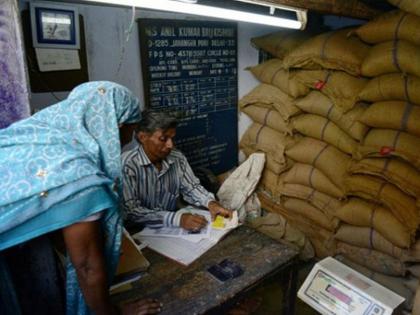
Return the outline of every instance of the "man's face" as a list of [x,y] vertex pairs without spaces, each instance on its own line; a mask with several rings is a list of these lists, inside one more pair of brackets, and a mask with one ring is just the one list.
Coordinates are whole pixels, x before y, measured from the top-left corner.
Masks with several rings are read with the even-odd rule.
[[170,153],[174,146],[173,139],[176,134],[176,128],[171,128],[166,130],[159,129],[153,133],[139,132],[137,136],[151,162],[161,161],[167,157]]

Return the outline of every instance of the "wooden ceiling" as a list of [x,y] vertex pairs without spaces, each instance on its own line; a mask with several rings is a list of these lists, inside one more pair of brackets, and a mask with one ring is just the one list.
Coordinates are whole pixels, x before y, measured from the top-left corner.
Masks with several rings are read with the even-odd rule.
[[259,3],[269,3],[283,5],[306,9],[324,14],[329,14],[341,16],[345,16],[355,18],[369,20],[386,10],[392,9],[392,6],[389,5],[386,0],[251,0],[252,2]]

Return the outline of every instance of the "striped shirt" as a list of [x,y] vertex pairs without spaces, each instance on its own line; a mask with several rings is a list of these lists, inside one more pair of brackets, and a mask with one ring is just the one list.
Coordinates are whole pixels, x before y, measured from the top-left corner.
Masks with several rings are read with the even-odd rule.
[[162,161],[162,169],[160,171],[152,164],[141,145],[122,154],[123,170],[123,207],[126,224],[140,226],[147,226],[151,228],[157,228],[165,226],[180,226],[180,221],[182,214],[186,212],[182,210],[176,210],[177,199],[181,194],[185,201],[199,207],[207,207],[209,202],[215,200],[214,195],[202,187],[198,179],[194,174],[186,158],[180,151],[173,149],[169,155]]

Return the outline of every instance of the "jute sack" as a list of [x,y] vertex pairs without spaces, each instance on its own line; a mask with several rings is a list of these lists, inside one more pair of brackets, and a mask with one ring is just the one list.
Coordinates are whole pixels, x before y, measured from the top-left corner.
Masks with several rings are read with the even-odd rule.
[[369,48],[356,37],[348,37],[347,35],[351,29],[344,29],[336,31],[330,32],[318,35],[300,45],[288,54],[284,59],[284,68],[300,68],[316,70],[321,69],[329,69],[342,70],[348,73],[356,76],[360,75],[360,67],[363,60],[368,52]]
[[374,103],[366,110],[360,118],[361,122],[367,125],[375,128],[392,129],[401,130],[416,136],[420,138],[420,106],[413,105],[412,103],[400,101],[383,101]]
[[345,194],[344,190],[342,190],[329,180],[329,178],[320,171],[311,165],[307,164],[299,163],[295,163],[291,169],[285,174],[284,181],[285,183],[298,184],[311,187],[316,190],[336,198],[343,198]]
[[287,121],[291,117],[301,112],[294,104],[293,99],[279,89],[274,86],[267,84],[260,84],[249,93],[242,98],[239,102],[240,109],[252,105],[254,105],[276,109],[284,120]]
[[372,77],[388,73],[401,72],[407,74],[411,74],[420,77],[420,60],[418,57],[420,54],[420,47],[403,40],[399,40],[397,41],[391,41],[382,43],[375,46],[370,49],[368,54],[363,61],[361,68],[362,74],[363,76]]
[[368,268],[372,270],[386,275],[393,276],[398,276],[404,277],[407,271],[406,267],[404,263],[386,254],[370,249],[355,246],[347,244],[343,242],[337,242],[337,254],[340,254],[352,261]]
[[295,105],[303,111],[305,112],[322,116],[332,121],[341,129],[353,138],[360,141],[368,131],[368,127],[358,121],[368,106],[365,104],[359,103],[350,110],[344,113],[343,109],[335,105],[333,101],[328,98],[328,97],[317,91],[312,91],[306,96],[296,101]]
[[293,128],[304,135],[318,139],[326,142],[336,147],[343,152],[351,155],[356,150],[357,146],[357,142],[348,135],[342,130],[332,121],[321,116],[312,114],[303,114],[296,117],[292,120],[292,124]]
[[296,73],[296,79],[310,88],[321,92],[329,98],[334,104],[345,112],[354,107],[358,100],[358,95],[367,83],[369,81],[364,78],[352,76],[342,71],[320,70],[310,70],[306,71],[300,71]]
[[253,149],[257,151],[259,150],[271,154],[272,158],[277,162],[283,165],[287,163],[284,154],[284,150],[288,147],[294,144],[296,140],[292,137],[287,135],[282,134],[268,127],[254,122],[247,130],[242,137],[240,143],[240,147],[248,147]]
[[241,111],[248,115],[253,121],[269,127],[279,132],[287,134],[292,134],[292,129],[289,125],[289,123],[284,121],[281,115],[276,110],[268,108],[260,107],[253,105],[242,107]]
[[307,202],[303,200],[295,198],[286,198],[282,203],[284,209],[291,212],[291,217],[295,213],[300,215],[306,217],[325,229],[330,231],[334,231],[338,228],[339,221],[336,217],[326,214],[318,209]]
[[364,157],[383,157],[396,156],[401,158],[412,164],[418,169],[420,169],[420,138],[414,136],[404,132],[387,129],[371,129],[367,134],[365,138],[358,148],[355,156],[358,160]]
[[336,257],[336,259],[340,261],[349,267],[359,272],[365,276],[378,283],[393,291],[406,299],[404,303],[404,309],[411,310],[413,303],[414,294],[405,284],[409,281],[405,278],[401,277],[396,277],[390,276],[375,272],[368,268],[359,264],[355,263],[348,259],[340,255]]
[[277,32],[272,33],[262,36],[251,38],[251,42],[254,46],[263,50],[278,58],[282,59],[289,52],[301,44],[312,36],[312,35],[307,32],[298,31],[282,30]]
[[285,243],[300,252],[300,258],[304,260],[310,259],[314,257],[314,250],[309,241],[304,234],[290,225],[285,218],[278,214],[274,213],[269,213],[265,216],[261,217],[255,219],[248,222],[248,225],[260,232],[268,236],[281,243]]
[[348,195],[356,196],[381,203],[391,210],[394,216],[408,228],[414,232],[420,223],[419,210],[416,205],[416,199],[404,193],[400,189],[386,181],[383,180],[377,177],[366,175],[353,175],[347,177],[345,180]]
[[415,104],[420,105],[420,78],[410,75],[404,75],[400,73],[393,73],[379,76],[371,79],[361,92],[359,94],[359,99],[374,102],[390,100],[397,100],[408,101]]
[[401,39],[408,41],[416,45],[420,45],[420,33],[418,32],[420,28],[420,17],[400,10],[397,10],[388,12],[381,15],[358,28],[355,32],[363,41],[372,44],[377,44],[383,42]]
[[341,201],[307,186],[297,184],[283,183],[279,189],[279,193],[282,199],[286,197],[292,197],[304,200],[308,202],[312,205],[328,215],[335,216],[335,213],[342,205]]
[[349,168],[349,172],[353,174],[365,174],[378,176],[390,182],[398,187],[406,193],[416,198],[420,195],[420,172],[415,168],[402,160],[394,158],[370,158],[366,159],[363,159],[359,161],[354,161]]
[[338,240],[355,246],[367,248],[371,248],[389,255],[403,262],[420,262],[420,252],[416,246],[413,246],[409,249],[404,249],[396,246],[371,227],[361,227],[352,225],[342,224],[336,232],[335,237]]
[[261,82],[275,86],[288,95],[294,98],[299,97],[305,95],[310,92],[309,88],[297,80],[296,76],[299,71],[291,71],[283,69],[283,62],[278,59],[271,59],[261,64],[257,65],[253,67],[248,67],[247,70],[250,70],[253,75]]
[[351,198],[349,201],[336,211],[336,216],[342,221],[352,225],[364,227],[371,227],[378,231],[382,236],[395,245],[402,248],[410,248],[412,237],[410,229],[397,220],[390,211],[378,205],[356,198]]
[[258,188],[264,190],[264,191],[269,193],[273,198],[279,200],[279,190],[282,184],[282,179],[279,175],[274,173],[268,169],[265,169],[262,174],[260,181],[258,185]]
[[[266,156],[265,168],[276,174],[281,174],[281,173],[286,171],[292,167],[293,163],[291,159],[286,157],[285,159],[285,163],[279,163],[273,158],[272,153],[268,153],[264,152]],[[251,155],[253,153],[258,152],[258,150],[256,150],[251,147],[241,145],[241,149],[247,157]]]
[[283,205],[277,203],[263,194],[257,194],[260,200],[263,208],[271,212],[279,213],[287,219],[288,223],[294,227],[302,232],[305,236],[309,238],[311,242],[314,247],[317,257],[325,257],[329,256],[334,255],[335,251],[335,241],[333,237],[333,233],[321,227],[311,220],[303,216],[284,209]]
[[418,16],[420,16],[420,2],[419,4],[418,0],[388,0],[388,2],[398,7],[406,12],[409,12]]
[[351,162],[351,158],[334,147],[324,142],[309,137],[305,137],[295,144],[286,150],[286,156],[298,162],[312,165],[318,169],[328,177],[340,190],[344,190],[345,186],[344,183],[344,179],[347,173],[347,169]]

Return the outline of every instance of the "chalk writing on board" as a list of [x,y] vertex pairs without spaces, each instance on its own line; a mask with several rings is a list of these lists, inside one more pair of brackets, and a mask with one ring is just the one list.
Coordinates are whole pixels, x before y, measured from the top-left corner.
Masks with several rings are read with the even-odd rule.
[[169,111],[181,118],[177,130],[176,145],[187,157],[193,167],[207,167],[218,173],[225,171],[236,165],[237,161],[237,31],[235,23],[219,22],[144,19],[139,21],[140,41],[144,87],[147,106],[152,109]]

